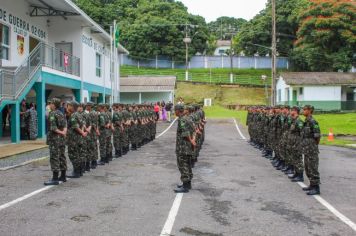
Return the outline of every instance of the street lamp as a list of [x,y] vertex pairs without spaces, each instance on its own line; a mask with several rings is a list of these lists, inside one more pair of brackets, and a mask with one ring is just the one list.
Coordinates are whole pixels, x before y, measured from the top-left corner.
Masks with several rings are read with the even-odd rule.
[[189,45],[192,41],[192,40],[188,35],[186,32],[186,36],[183,40],[184,44],[185,42],[186,48],[186,68],[185,75],[185,79],[187,82],[189,77],[188,74],[188,51],[189,53],[188,49]]
[[262,75],[261,78],[262,82],[263,81],[265,85],[265,91],[266,101],[266,105],[268,105],[268,100],[269,102],[268,96],[267,83],[266,79],[267,81],[267,76],[266,75]]

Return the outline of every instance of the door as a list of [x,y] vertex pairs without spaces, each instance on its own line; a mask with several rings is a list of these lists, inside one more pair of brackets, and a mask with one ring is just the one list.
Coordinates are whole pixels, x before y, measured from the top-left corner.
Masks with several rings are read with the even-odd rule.
[[295,90],[293,90],[293,98],[292,102],[293,100],[293,105],[297,105],[297,91]]
[[56,61],[55,65],[55,69],[57,69],[66,72],[71,72],[72,70],[72,63],[71,59],[72,51],[72,43],[55,43],[55,49],[56,47],[55,54]]
[[40,41],[37,39],[30,36],[29,39],[29,53],[31,53],[36,47],[39,43]]

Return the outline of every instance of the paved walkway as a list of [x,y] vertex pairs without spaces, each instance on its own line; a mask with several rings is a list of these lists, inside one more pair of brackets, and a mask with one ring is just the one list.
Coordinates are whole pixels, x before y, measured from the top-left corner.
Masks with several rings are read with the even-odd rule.
[[[267,159],[262,158],[260,152],[250,146],[240,135],[247,136],[244,130],[239,135],[233,120],[209,120],[206,133],[206,142],[194,172],[193,191],[183,195],[174,194],[172,190],[179,181],[174,150],[176,125],[150,144],[86,175],[82,178],[68,182],[52,188],[44,188],[43,183],[50,176],[48,160],[1,172],[0,185],[0,235],[108,235],[159,236],[164,228],[163,235],[206,236],[257,235],[286,236],[305,235],[322,236],[326,235],[339,236],[355,235],[355,231],[313,197],[306,196],[299,185],[288,180],[285,175],[273,168]],[[355,151],[348,149],[332,147],[322,147],[320,166],[322,180],[321,197],[352,222],[356,222],[356,164]]]

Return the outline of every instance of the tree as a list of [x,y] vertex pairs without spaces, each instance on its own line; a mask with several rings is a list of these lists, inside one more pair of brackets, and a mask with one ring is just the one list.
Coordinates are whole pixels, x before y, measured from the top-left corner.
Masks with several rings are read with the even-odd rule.
[[232,35],[231,36],[231,32],[237,32],[242,26],[244,24],[248,21],[246,19],[222,16],[218,18],[215,21],[208,23],[208,27],[211,33],[215,38],[217,41],[217,39],[221,39],[230,40]]
[[322,71],[348,71],[355,62],[354,54],[356,50],[356,29],[354,24],[356,13],[356,8],[354,2],[347,0],[311,0],[311,6],[300,15],[300,26],[297,33],[297,39],[295,43],[295,49],[293,50],[292,59],[295,68],[299,70]]
[[[262,55],[271,54],[270,50],[272,37],[271,36],[272,28],[271,1],[269,0],[264,9],[252,19],[248,23],[244,24],[234,40],[235,52],[243,52],[247,55],[252,55],[257,54]],[[293,48],[293,43],[296,37],[296,33],[298,28],[298,14],[308,7],[308,0],[276,0],[276,18],[278,43],[277,44],[277,50],[280,56],[289,56]]]
[[158,55],[167,57],[176,60],[184,60],[185,56],[185,45],[183,41],[186,29],[185,24],[188,24],[189,35],[195,35],[192,43],[189,48],[189,57],[198,53],[204,53],[207,47],[208,31],[206,25],[205,19],[199,16],[189,14],[186,7],[180,2],[172,0],[77,0],[76,3],[94,19],[107,30],[115,18],[119,23],[121,34],[121,44],[129,50],[131,56],[141,58],[153,58]]

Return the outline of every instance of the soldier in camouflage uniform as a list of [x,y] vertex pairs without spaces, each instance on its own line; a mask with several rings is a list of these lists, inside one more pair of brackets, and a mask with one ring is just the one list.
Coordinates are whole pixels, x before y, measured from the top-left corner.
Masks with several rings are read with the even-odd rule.
[[113,148],[112,139],[113,130],[114,130],[112,123],[112,115],[110,107],[110,105],[106,104],[104,108],[105,114],[105,119],[107,124],[106,137],[106,144],[107,156],[106,158],[109,162],[112,161],[113,157],[112,152]]
[[[50,157],[50,164],[53,175],[52,179],[44,183],[46,185],[58,185],[60,181],[66,182],[66,174],[67,166],[65,154],[65,139],[67,131],[67,126],[65,116],[59,110],[61,104],[61,100],[57,98],[53,98],[50,103],[51,110],[48,117],[48,125],[47,144],[49,145]],[[61,176],[59,178],[59,172],[61,172]]]
[[177,132],[176,147],[177,163],[181,176],[181,180],[183,184],[178,186],[174,191],[177,193],[184,193],[189,192],[189,189],[191,189],[192,172],[191,165],[191,160],[196,144],[195,140],[193,138],[193,133],[194,131],[193,124],[188,117],[184,115],[184,105],[176,105],[175,110],[176,116],[179,117],[178,122]]
[[98,163],[98,165],[105,165],[105,163],[108,163],[107,156],[107,151],[108,153],[107,146],[108,146],[106,142],[107,142],[107,137],[106,139],[107,134],[106,133],[108,125],[106,117],[106,112],[105,114],[104,108],[105,104],[99,104],[98,107],[98,118],[99,138],[99,144],[100,156],[100,160]]
[[98,120],[96,112],[92,109],[94,105],[92,102],[88,102],[86,105],[85,115],[86,119],[88,136],[87,137],[87,155],[86,170],[88,171],[91,169],[89,168],[94,169],[97,167],[98,151],[97,140],[98,140],[97,136],[98,132]]
[[294,171],[294,174],[289,175],[289,178],[294,182],[303,182],[304,180],[303,174],[304,172],[302,152],[301,145],[301,133],[303,129],[304,124],[302,120],[300,119],[299,115],[300,109],[296,106],[292,108],[291,113],[291,119],[292,117],[290,128],[288,139],[287,151],[290,158],[290,162],[293,167]]
[[303,109],[303,114],[306,118],[302,132],[302,138],[303,136],[302,144],[306,174],[310,182],[309,186],[303,189],[309,195],[313,195],[320,194],[320,175],[318,170],[319,162],[319,150],[318,146],[321,137],[319,124],[313,117],[314,107],[309,105],[305,105]]
[[115,157],[118,158],[122,156],[122,140],[121,142],[123,129],[123,123],[122,114],[119,107],[119,104],[114,104],[113,109],[114,109],[113,118],[113,124],[114,128],[113,135],[113,140],[115,151]]
[[73,167],[73,171],[72,175],[66,177],[73,178],[79,178],[82,174],[83,170],[82,169],[82,163],[84,158],[82,153],[85,147],[84,139],[87,135],[87,133],[84,129],[84,124],[81,116],[77,110],[79,105],[76,101],[72,101],[68,103],[67,110],[69,114],[68,129],[67,139],[68,147],[68,154],[69,158],[72,163]]
[[127,107],[125,106],[124,105],[122,113],[123,117],[124,132],[123,133],[123,143],[122,147],[123,153],[121,154],[125,155],[128,153],[129,149],[129,143],[130,145],[129,138],[129,130],[132,122],[130,114]]

